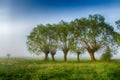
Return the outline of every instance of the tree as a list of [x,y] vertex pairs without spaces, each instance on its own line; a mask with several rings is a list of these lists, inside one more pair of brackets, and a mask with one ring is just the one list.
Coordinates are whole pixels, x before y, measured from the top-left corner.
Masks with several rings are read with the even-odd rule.
[[[114,37],[116,37],[115,35],[116,33],[118,37],[119,36],[117,32],[114,31],[113,27],[106,23],[104,17],[98,14],[94,14],[96,15],[89,15],[89,17],[87,18],[76,19],[73,21],[69,23],[64,21],[61,21],[60,23],[52,25],[51,24],[43,25],[39,25],[33,29],[31,33],[27,36],[27,44],[28,50],[32,53],[36,54],[37,55],[43,53],[45,54],[45,60],[49,59],[48,58],[48,54],[50,53],[53,61],[55,60],[54,57],[58,48],[62,50],[64,54],[64,61],[67,61],[67,55],[69,51],[75,51],[73,52],[77,53],[77,59],[79,62],[79,56],[82,52],[83,54],[85,50],[88,52],[92,61],[96,60],[94,55],[95,55],[96,52],[102,48],[109,46],[111,49],[110,45],[114,45],[115,39],[119,39]],[[117,23],[118,25],[118,22]]]
[[9,58],[7,59],[10,59],[11,55],[12,54],[8,53],[5,55]]
[[45,54],[45,58],[43,59],[47,60],[48,59],[49,49],[50,45],[49,47],[49,40],[48,29],[50,28],[43,25],[39,25],[33,29],[31,33],[27,36],[27,45],[28,49],[30,52],[35,54],[38,55],[42,52]]
[[118,29],[120,29],[120,20],[118,20],[114,23],[116,23]]
[[108,47],[110,46],[107,46],[104,52],[101,57],[101,60],[108,61],[110,61],[112,56],[112,53],[110,52],[112,52],[110,48]]
[[116,23],[118,32],[116,32],[114,33],[114,37],[117,43],[120,45],[120,20],[118,20],[114,23]]
[[95,15],[89,15],[89,17],[87,18],[76,19],[75,21],[76,25],[74,26],[78,28],[75,30],[79,30],[76,32],[77,36],[79,35],[82,45],[87,51],[89,54],[92,61],[96,60],[94,54],[94,53],[100,49],[101,48],[109,44],[108,41],[109,43],[111,39],[112,40],[111,34],[113,33],[113,29],[112,26],[111,26],[103,21],[106,19],[102,16],[97,14]]
[[49,44],[50,48],[49,46],[49,51],[51,55],[53,61],[55,61],[54,55],[56,54],[58,42],[56,36],[56,25],[55,24],[53,25],[49,24],[45,25],[49,27],[48,33],[49,35]]
[[74,22],[73,20],[71,23],[70,21],[70,25],[74,28],[71,30],[71,34],[70,45],[70,51],[77,54],[77,59],[78,63],[80,60],[79,56],[81,55],[79,54],[83,54],[85,50],[84,49],[81,44],[80,35],[80,31],[81,33],[80,29],[77,29],[79,28],[75,26],[76,24],[75,20]]
[[77,54],[77,59],[78,63],[80,60],[79,56],[81,56],[79,55],[84,53],[84,48],[81,46],[82,45],[77,42],[73,41],[70,48],[70,51]]
[[70,48],[70,37],[71,39],[70,32],[71,28],[69,24],[69,23],[62,21],[57,25],[56,24],[57,30],[57,36],[58,40],[59,48],[62,49],[62,50],[64,54],[64,61],[67,61],[67,55],[70,49],[69,46]]

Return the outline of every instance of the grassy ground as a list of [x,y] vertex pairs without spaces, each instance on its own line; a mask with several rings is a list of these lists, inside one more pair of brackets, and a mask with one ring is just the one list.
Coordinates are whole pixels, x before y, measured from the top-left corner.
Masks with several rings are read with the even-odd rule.
[[120,62],[117,60],[110,62],[104,62],[98,61],[94,62],[88,61],[80,61],[82,62],[70,61],[66,62],[58,61],[54,62],[50,61],[44,61],[32,59],[0,59],[0,80],[120,80]]

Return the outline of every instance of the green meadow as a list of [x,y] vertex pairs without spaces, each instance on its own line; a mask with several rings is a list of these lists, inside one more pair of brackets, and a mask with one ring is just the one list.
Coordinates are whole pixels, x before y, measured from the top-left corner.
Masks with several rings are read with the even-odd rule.
[[50,61],[44,61],[36,59],[28,59],[18,58],[20,59],[15,58],[17,59],[0,59],[0,80],[120,80],[120,60],[114,60],[110,62],[97,61],[81,60],[80,62],[69,60],[67,62],[59,61],[54,61],[48,60]]

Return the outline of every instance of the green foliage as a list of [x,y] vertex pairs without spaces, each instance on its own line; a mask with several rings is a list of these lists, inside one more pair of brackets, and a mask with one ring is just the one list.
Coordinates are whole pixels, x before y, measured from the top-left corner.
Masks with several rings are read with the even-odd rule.
[[[71,37],[72,32],[71,34],[71,31],[72,29],[69,23],[67,22],[61,21],[58,25],[57,23],[56,29],[57,27],[57,33],[56,31],[57,35],[59,45],[58,43],[58,45],[60,49],[65,50],[63,49],[68,49],[69,52],[70,43]],[[72,25],[72,27],[73,27],[73,26]]]
[[118,20],[115,22],[119,30],[120,28],[120,20]]
[[62,21],[58,24],[57,24],[56,28],[57,26],[57,30],[56,34],[57,32],[58,44],[59,48],[63,51],[64,55],[64,61],[68,60],[67,59],[67,55],[70,49],[71,43],[70,39],[71,41],[71,37],[72,33],[71,33],[73,25],[72,27],[70,24],[70,23]]
[[43,24],[39,25],[33,29],[31,33],[27,36],[27,47],[30,52],[36,55],[38,55],[42,53],[46,54],[45,55],[45,58],[46,60],[49,53],[53,54],[54,53],[55,55],[57,47],[57,43],[56,32],[55,34],[56,28],[55,29],[54,25],[49,24],[45,25],[41,25]]
[[76,62],[60,62],[42,61],[38,60],[24,59],[15,59],[13,60],[0,60],[0,80],[120,80],[120,75],[119,77],[120,70],[120,66],[119,62],[99,62],[81,61],[80,63]]
[[47,39],[48,38],[47,31],[46,32],[47,28],[43,25],[38,25],[38,26],[34,28],[32,32],[31,32],[29,36],[28,34],[27,41],[27,46],[29,51],[33,53],[38,55],[39,54],[41,53],[39,52],[45,52],[46,50],[50,50],[47,48],[49,48],[48,44],[49,46],[49,43]]
[[115,22],[117,26],[117,32],[115,32],[114,38],[119,45],[120,45],[120,20],[118,20]]
[[[74,43],[72,43],[76,46],[78,46],[74,44],[77,42],[77,45],[78,43],[80,47],[81,44],[83,48],[84,47],[90,55],[90,57],[93,57],[95,52],[99,50],[100,48],[104,48],[103,47],[108,45],[113,42],[114,44],[113,39],[114,41],[113,37],[113,33],[114,31],[113,27],[108,24],[104,21],[105,19],[104,17],[98,14],[94,14],[96,15],[90,15],[88,16],[90,17],[86,18],[77,19],[70,23],[73,24],[74,22],[74,35],[73,39],[74,38],[73,42],[76,42]],[[94,58],[91,58],[91,60],[94,60]]]
[[109,47],[107,47],[101,57],[101,60],[108,61],[110,61],[112,56],[112,55],[111,51]]
[[84,53],[85,50],[89,53],[91,60],[95,60],[94,55],[94,53],[98,51],[99,49],[104,48],[107,46],[114,45],[116,41],[114,38],[116,37],[114,36],[116,33],[115,31],[114,33],[114,28],[105,22],[105,18],[101,15],[97,14],[93,15],[90,15],[86,18],[76,19],[70,22],[68,22],[62,21],[57,24],[53,24],[39,25],[33,29],[31,33],[27,36],[27,47],[30,52],[37,55],[43,53],[44,53],[46,57],[44,58],[47,58],[48,54],[51,53],[52,57],[56,52],[58,48],[63,51],[64,55],[64,59],[66,62],[67,58],[67,53],[70,51],[77,53],[77,54]]

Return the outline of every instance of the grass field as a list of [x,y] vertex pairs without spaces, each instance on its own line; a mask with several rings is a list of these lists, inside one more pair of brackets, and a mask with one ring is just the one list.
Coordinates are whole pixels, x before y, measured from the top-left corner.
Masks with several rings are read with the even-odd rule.
[[80,61],[82,62],[70,61],[66,62],[58,61],[53,62],[51,61],[44,61],[33,59],[0,59],[0,80],[120,80],[120,62],[118,60],[110,62],[105,62],[97,61],[93,62],[89,61]]

